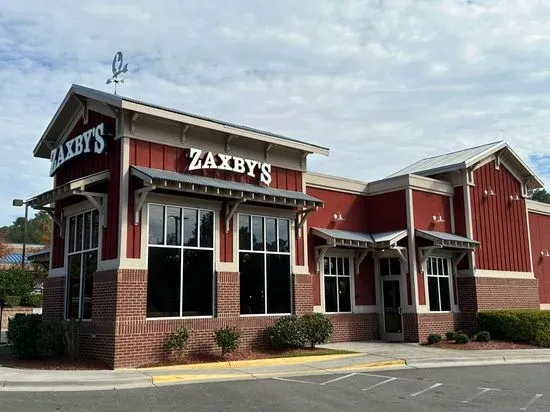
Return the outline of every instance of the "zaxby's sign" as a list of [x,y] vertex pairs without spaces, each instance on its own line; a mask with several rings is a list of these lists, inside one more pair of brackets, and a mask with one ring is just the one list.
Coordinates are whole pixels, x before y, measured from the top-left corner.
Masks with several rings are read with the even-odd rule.
[[216,154],[208,152],[203,156],[202,150],[191,148],[190,153],[191,162],[188,169],[189,171],[203,169],[215,169],[231,171],[238,173],[245,174],[252,177],[259,177],[261,182],[269,186],[272,180],[271,175],[271,164],[220,153]]
[[51,163],[50,176],[53,176],[58,168],[67,161],[84,154],[92,153],[101,154],[105,152],[106,148],[106,142],[104,136],[104,123],[102,123],[66,141],[57,148],[52,150],[50,156]]

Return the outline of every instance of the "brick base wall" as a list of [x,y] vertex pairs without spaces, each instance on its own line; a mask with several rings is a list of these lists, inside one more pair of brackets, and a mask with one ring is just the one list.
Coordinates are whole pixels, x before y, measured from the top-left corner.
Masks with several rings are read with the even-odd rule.
[[380,339],[379,326],[379,314],[375,313],[370,314],[334,314],[328,315],[333,324],[334,330],[331,342],[362,341],[375,340]]
[[47,277],[43,284],[43,318],[49,321],[62,320],[64,317],[64,307],[65,285],[65,277]]
[[538,283],[537,279],[511,279],[495,278],[480,277],[475,278],[477,299],[477,311],[497,309],[540,309]]
[[313,311],[313,274],[293,274],[294,300],[294,310],[296,314],[309,313]]

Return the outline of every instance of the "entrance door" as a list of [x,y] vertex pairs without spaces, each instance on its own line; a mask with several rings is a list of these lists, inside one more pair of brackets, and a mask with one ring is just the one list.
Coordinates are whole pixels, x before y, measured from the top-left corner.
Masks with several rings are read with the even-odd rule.
[[383,279],[382,283],[383,295],[383,331],[385,336],[385,340],[398,341],[403,341],[403,331],[401,310],[400,283],[400,279]]

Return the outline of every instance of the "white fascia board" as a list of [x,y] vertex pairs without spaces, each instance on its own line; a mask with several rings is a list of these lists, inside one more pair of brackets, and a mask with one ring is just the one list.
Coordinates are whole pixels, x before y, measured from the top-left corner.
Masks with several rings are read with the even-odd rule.
[[303,175],[307,187],[312,187],[347,193],[363,195],[367,195],[367,183],[365,182],[345,178],[317,173],[308,172]]
[[465,161],[465,167],[470,167],[481,161],[486,157],[491,155],[495,153],[503,148],[507,147],[507,146],[506,142],[502,141],[497,143],[480,153],[476,155]]
[[528,199],[526,201],[528,211],[534,213],[536,213],[550,215],[550,204],[548,204]]
[[370,195],[379,194],[387,192],[412,188],[412,189],[450,196],[454,193],[454,189],[451,184],[435,179],[417,175],[403,175],[374,182],[368,183],[368,192]]
[[326,156],[330,153],[328,149],[299,142],[276,137],[246,130],[235,127],[228,126],[215,122],[197,118],[174,112],[135,103],[130,101],[122,100],[122,109],[166,119],[218,131],[225,133],[261,141],[279,146],[292,148],[298,150],[309,153],[321,154]]

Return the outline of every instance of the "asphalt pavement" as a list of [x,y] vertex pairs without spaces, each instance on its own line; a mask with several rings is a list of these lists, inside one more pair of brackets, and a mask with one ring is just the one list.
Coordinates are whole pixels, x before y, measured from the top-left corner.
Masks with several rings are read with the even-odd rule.
[[259,380],[206,383],[114,391],[72,392],[5,392],[0,395],[0,410],[8,412],[61,411],[222,411],[351,411],[394,412],[435,411],[550,411],[550,365],[538,364],[534,365],[505,365],[495,366],[397,370],[373,372],[357,372],[271,378]]

